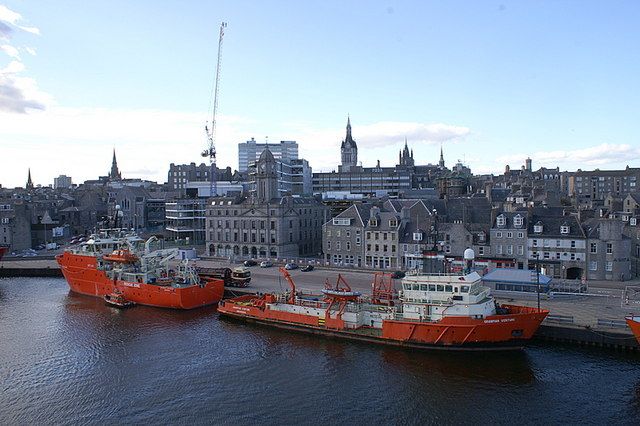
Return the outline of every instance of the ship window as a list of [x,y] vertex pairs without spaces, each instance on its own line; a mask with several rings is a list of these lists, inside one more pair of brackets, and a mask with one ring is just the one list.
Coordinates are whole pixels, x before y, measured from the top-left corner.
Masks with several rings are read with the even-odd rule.
[[445,287],[445,291],[448,292],[452,292],[453,290],[452,286],[450,285],[446,285]]
[[437,291],[441,292],[444,291],[444,286],[442,285],[437,285]]
[[420,286],[420,290],[423,291],[428,291],[428,285],[426,284],[421,284]]
[[403,284],[403,289],[405,290],[409,290],[411,289],[411,285],[409,284],[405,284],[407,283]]
[[461,286],[461,292],[464,293],[468,293],[469,291],[469,286]]
[[459,290],[458,287],[455,287],[454,289],[454,293],[455,291],[456,293],[460,291]]
[[413,286],[412,290],[418,290],[420,289],[420,285],[418,284],[413,284]]
[[434,291],[436,290],[436,286],[433,284],[429,284],[429,291]]

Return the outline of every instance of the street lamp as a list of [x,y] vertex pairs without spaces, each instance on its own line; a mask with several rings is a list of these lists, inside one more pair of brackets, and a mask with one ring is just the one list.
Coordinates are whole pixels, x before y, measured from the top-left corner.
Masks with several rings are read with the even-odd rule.
[[535,262],[536,276],[537,296],[537,306],[539,313],[541,309],[540,306],[540,280],[539,259],[539,252],[536,252],[535,255],[536,260]]

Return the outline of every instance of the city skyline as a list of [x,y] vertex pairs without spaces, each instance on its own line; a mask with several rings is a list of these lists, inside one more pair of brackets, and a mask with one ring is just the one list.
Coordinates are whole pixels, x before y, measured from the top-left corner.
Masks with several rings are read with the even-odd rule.
[[79,2],[39,5],[10,1],[0,3],[0,138],[3,150],[0,183],[5,187],[24,186],[29,166],[35,184],[49,185],[60,174],[70,175],[76,183],[107,174],[114,146],[123,176],[165,182],[169,163],[204,162],[199,154],[206,145],[204,130],[214,74],[219,22],[229,22],[223,53],[217,143],[219,166],[237,168],[237,144],[255,138],[257,142],[296,140],[315,172],[337,169],[348,114],[363,166],[396,164],[398,152],[406,138],[418,164],[437,163],[441,144],[449,167],[461,159],[475,173],[502,173],[506,164],[518,169],[529,156],[536,167],[559,167],[563,170],[637,168],[640,156],[632,126],[640,108],[636,75],[640,73],[640,58],[635,49],[640,33],[634,23],[640,7],[632,2],[615,3],[615,7],[597,2],[540,3],[360,3],[324,2],[319,4],[223,2],[218,5],[140,2],[85,5]]

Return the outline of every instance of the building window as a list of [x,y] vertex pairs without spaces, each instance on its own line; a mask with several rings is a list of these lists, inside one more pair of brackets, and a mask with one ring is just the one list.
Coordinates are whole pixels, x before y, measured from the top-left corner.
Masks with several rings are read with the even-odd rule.
[[338,241],[336,243],[336,251],[340,251],[341,249],[341,243],[342,242]]
[[612,243],[607,243],[606,248],[606,253],[608,254],[612,254]]
[[502,253],[502,245],[497,245],[496,250],[496,254],[497,254],[501,255]]
[[593,242],[591,243],[590,244],[590,253],[597,253],[597,243]]
[[524,253],[524,249],[523,245],[518,245],[517,248],[517,254],[519,255],[523,255]]
[[498,232],[500,231],[496,232],[496,238],[502,238],[502,232]]
[[605,270],[609,272],[611,272],[613,269],[613,262],[611,261],[607,261],[605,266]]
[[590,261],[589,264],[589,270],[593,271],[597,271],[597,261]]
[[532,245],[533,247],[537,247],[538,243],[539,242],[535,239],[532,240]]
[[577,241],[573,240],[571,242],[571,248],[576,248],[576,242]]
[[548,252],[544,252],[543,254],[543,258],[545,259],[549,259],[550,257],[550,253]]
[[350,241],[347,241],[346,244],[346,250],[349,251],[351,250],[351,245]]
[[484,255],[484,248],[485,247],[481,246],[479,247],[478,248],[478,254],[480,255]]
[[361,244],[361,240],[359,236],[357,238],[356,236],[355,242],[357,246],[360,246]]
[[560,233],[563,234],[569,234],[570,231],[570,227],[567,225],[562,225],[560,228]]
[[513,238],[513,233],[511,232],[507,232],[506,235],[507,238]]
[[413,235],[413,240],[416,241],[422,241],[422,237],[423,237],[422,233],[418,232],[414,232]]
[[522,232],[518,232],[517,234],[517,238],[521,239],[524,238],[524,233]]
[[347,226],[350,225],[350,219],[348,218],[334,218],[333,221],[333,225],[343,226]]
[[576,259],[576,255],[575,253],[571,253],[570,256],[570,260],[575,261]]
[[501,227],[506,225],[506,220],[505,216],[501,214],[497,217],[496,222],[497,226]]
[[514,227],[522,227],[523,223],[523,217],[519,214],[514,217]]
[[406,252],[407,252],[408,246],[407,244],[403,244],[403,251]]

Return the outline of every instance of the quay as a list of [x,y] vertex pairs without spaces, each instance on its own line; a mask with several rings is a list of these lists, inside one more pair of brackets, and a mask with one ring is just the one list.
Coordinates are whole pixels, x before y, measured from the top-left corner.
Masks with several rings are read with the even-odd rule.
[[[640,351],[640,346],[625,322],[624,317],[630,313],[631,307],[622,304],[623,289],[628,285],[640,285],[636,282],[600,282],[590,283],[589,295],[549,294],[541,294],[541,308],[550,310],[550,314],[535,335],[538,340],[633,351]],[[368,295],[371,289],[372,272],[349,269],[340,270],[320,268],[310,272],[290,271],[300,291],[319,292],[324,286],[325,280],[334,281],[340,272],[353,289]],[[7,259],[0,261],[0,277],[63,277],[55,259],[49,258]],[[234,297],[242,294],[287,291],[288,285],[281,277],[277,267],[263,268],[251,267],[252,275],[251,285],[247,288],[226,288],[224,297]],[[511,292],[493,291],[498,303],[514,303],[536,307],[537,303],[536,295]],[[198,260],[197,265],[209,267],[232,266],[227,261],[209,260]],[[640,305],[635,304],[635,308],[640,310]]]

